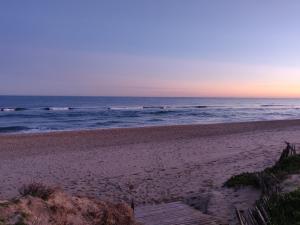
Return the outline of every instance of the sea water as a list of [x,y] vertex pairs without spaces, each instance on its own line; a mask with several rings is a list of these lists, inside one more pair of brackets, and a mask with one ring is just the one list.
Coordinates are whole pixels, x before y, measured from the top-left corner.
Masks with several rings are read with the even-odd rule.
[[250,121],[280,120],[285,119],[300,119],[300,99],[256,99],[234,98],[192,98],[136,97],[57,97],[35,96],[0,96],[0,133],[19,132],[38,132],[72,130],[136,127],[168,125],[191,124],[205,124]]

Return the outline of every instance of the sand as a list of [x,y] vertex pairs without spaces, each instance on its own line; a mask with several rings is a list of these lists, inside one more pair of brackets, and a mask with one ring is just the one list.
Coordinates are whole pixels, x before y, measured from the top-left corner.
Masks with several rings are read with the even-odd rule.
[[52,185],[58,186],[70,193],[98,197],[104,200],[131,202],[132,197],[137,205],[183,200],[190,204],[194,204],[210,215],[216,215],[225,221],[232,222],[233,214],[233,206],[247,207],[260,195],[257,191],[246,189],[238,191],[223,188],[222,184],[232,175],[247,171],[261,170],[265,167],[273,164],[284,147],[284,140],[300,145],[300,120],[290,120],[288,121],[278,121],[220,124],[173,126],[82,131],[60,132],[33,134],[18,134],[0,135],[0,199],[10,198],[17,194],[17,189],[25,183],[32,181],[37,181]]

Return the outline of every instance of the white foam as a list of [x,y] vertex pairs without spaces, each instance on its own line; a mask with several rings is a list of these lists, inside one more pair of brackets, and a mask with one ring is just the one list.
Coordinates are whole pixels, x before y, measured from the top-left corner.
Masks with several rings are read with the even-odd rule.
[[144,108],[141,106],[138,106],[134,107],[109,107],[110,110],[141,110]]
[[7,112],[11,111],[15,111],[15,109],[13,108],[4,108],[0,110],[1,111]]
[[56,111],[63,111],[70,110],[70,108],[68,107],[50,107],[49,110]]

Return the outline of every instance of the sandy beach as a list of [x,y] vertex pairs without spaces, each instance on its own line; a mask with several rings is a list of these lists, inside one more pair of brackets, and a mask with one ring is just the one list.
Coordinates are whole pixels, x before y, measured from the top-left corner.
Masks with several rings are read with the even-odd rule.
[[287,120],[285,121],[276,121],[220,124],[153,127],[61,132],[30,134],[9,134],[0,136],[0,199],[9,198],[15,196],[19,187],[31,181],[40,181],[46,184],[58,186],[71,193],[92,196],[115,201],[129,201],[133,198],[137,204],[149,204],[179,200],[190,201],[197,199],[201,203],[206,204],[205,210],[208,214],[220,216],[229,221],[232,215],[230,211],[234,205],[246,205],[257,197],[258,193],[251,191],[244,193],[223,188],[222,184],[232,175],[247,171],[259,170],[274,163],[284,146],[284,140],[300,145],[300,120]]

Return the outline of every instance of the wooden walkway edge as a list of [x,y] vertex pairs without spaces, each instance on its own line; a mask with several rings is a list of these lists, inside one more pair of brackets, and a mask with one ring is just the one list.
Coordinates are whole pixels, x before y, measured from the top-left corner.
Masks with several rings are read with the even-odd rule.
[[137,221],[145,225],[221,225],[215,220],[210,216],[205,214],[181,202],[173,202],[171,203],[167,203],[156,205],[152,205],[140,206],[136,208],[135,212],[135,216]]

